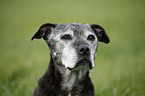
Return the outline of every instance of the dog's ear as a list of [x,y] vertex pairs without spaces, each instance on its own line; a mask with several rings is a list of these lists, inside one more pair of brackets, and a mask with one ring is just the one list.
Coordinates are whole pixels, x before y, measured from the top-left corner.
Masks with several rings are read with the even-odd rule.
[[34,35],[31,39],[32,40],[36,38],[36,39],[40,39],[43,38],[45,40],[49,39],[47,37],[51,32],[53,27],[54,28],[55,28],[57,24],[46,23],[45,25],[44,23]]
[[109,38],[106,33],[104,29],[102,29],[104,28],[99,25],[95,24],[91,24],[91,27],[93,31],[94,31],[98,38],[98,41],[103,42],[107,44],[110,42]]

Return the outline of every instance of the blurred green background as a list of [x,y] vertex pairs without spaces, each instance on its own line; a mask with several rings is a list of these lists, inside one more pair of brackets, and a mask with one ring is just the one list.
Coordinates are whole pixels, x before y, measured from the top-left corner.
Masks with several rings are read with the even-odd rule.
[[98,53],[95,62],[95,67],[90,73],[91,78],[95,87],[95,96],[145,96],[145,30],[145,0],[0,0],[0,96],[32,96],[32,94],[39,78],[44,74],[47,68],[49,60],[49,50],[47,46],[43,40],[38,40],[30,41],[31,38],[41,25],[48,22],[53,23],[86,23],[93,24],[93,23],[102,25],[105,29],[111,41],[108,45],[99,42]]

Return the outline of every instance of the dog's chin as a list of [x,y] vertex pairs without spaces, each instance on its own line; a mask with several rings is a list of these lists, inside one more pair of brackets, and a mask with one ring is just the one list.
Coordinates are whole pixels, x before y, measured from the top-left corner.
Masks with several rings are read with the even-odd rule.
[[84,70],[88,70],[92,69],[92,62],[90,60],[86,59],[82,59],[80,60],[79,60],[74,68],[66,67],[69,69],[67,70],[74,71]]

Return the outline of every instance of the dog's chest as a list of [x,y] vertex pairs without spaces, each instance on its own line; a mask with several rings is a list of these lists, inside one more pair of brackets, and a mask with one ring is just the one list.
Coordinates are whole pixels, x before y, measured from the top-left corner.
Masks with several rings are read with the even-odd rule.
[[75,73],[64,74],[63,78],[64,76],[62,83],[61,82],[62,88],[62,90],[66,90],[68,94],[67,96],[80,96],[80,92],[82,91],[84,86],[80,83],[82,82],[80,82],[83,77],[84,73],[83,75],[82,72],[73,72]]

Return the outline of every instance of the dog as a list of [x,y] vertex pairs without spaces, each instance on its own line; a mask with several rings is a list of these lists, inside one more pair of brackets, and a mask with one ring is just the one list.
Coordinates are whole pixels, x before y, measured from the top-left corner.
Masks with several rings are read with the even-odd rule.
[[31,39],[31,40],[35,39],[39,39],[43,38],[46,42],[50,49],[50,60],[47,71],[46,72],[39,80],[38,84],[33,94],[33,96],[94,96],[94,89],[93,85],[89,76],[89,70],[90,70],[95,66],[94,61],[95,58],[97,53],[98,41],[103,42],[107,44],[110,42],[109,38],[106,33],[104,29],[100,25],[94,24],[84,24],[76,23],[60,24],[56,24],[46,23],[41,26]]

